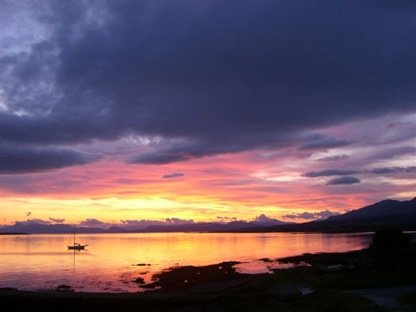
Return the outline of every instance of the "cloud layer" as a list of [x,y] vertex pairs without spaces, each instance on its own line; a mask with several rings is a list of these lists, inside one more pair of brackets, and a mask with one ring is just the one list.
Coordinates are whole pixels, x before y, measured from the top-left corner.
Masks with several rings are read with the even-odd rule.
[[[297,144],[301,149],[317,149],[346,146],[352,142],[341,138],[306,134],[306,132],[342,122],[382,115],[388,113],[414,110],[415,90],[415,27],[413,21],[414,2],[402,2],[396,5],[386,2],[375,4],[360,1],[312,3],[308,1],[258,2],[242,1],[237,4],[214,1],[195,2],[183,1],[136,1],[60,2],[50,1],[41,7],[26,5],[26,14],[45,32],[34,36],[29,50],[19,43],[20,27],[11,20],[7,25],[9,37],[15,39],[13,48],[0,57],[2,100],[0,123],[1,142],[11,145],[69,145],[100,140],[110,141],[132,134],[148,137],[162,137],[162,143],[150,150],[138,150],[135,157],[127,159],[134,163],[157,164],[186,160],[207,155]],[[7,14],[17,14],[22,8],[8,3]],[[27,162],[16,167],[37,170],[40,166]]]
[[125,220],[210,220],[217,218],[247,220],[264,213],[271,218],[307,212],[355,208],[386,198],[406,199],[414,197],[415,182],[416,58],[416,25],[414,21],[416,2],[412,1],[227,1],[150,0],[136,1],[45,1],[40,2],[3,1],[0,13],[0,182],[2,193],[2,219],[19,220],[28,210],[36,217],[74,220],[94,223],[94,218],[110,223]]
[[342,176],[344,177],[339,177],[331,179],[327,182],[327,185],[345,185],[360,183],[361,181],[357,177],[351,176]]
[[95,159],[96,157],[72,150],[59,148],[46,148],[34,147],[36,148],[26,147],[7,146],[0,145],[0,153],[1,173],[5,174],[34,172],[61,168],[76,165],[85,164]]

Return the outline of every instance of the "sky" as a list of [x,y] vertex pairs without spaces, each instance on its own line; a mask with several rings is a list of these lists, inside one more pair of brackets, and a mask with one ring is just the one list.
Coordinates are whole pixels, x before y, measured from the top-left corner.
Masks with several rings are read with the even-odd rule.
[[221,221],[254,219],[262,214],[285,221],[301,222],[351,210],[388,198],[406,200],[413,198],[416,192],[416,1],[391,1],[299,1],[142,0],[138,1],[0,1],[0,225],[33,219],[51,222],[87,222],[91,220],[116,224],[148,220]]

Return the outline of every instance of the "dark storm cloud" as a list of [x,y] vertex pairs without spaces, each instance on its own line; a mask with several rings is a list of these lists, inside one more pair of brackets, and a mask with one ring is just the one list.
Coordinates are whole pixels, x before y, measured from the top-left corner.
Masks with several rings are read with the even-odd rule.
[[330,185],[344,185],[360,183],[360,180],[357,178],[353,176],[345,176],[341,177],[338,177],[330,180],[325,184]]
[[[195,157],[289,144],[310,130],[356,119],[364,119],[389,113],[414,110],[416,53],[414,14],[416,3],[409,1],[296,1],[230,1],[150,1],[51,1],[49,9],[37,10],[34,3],[32,8],[52,32],[51,36],[33,46],[31,51],[0,57],[1,83],[8,110],[0,110],[0,141],[16,144],[69,144],[89,141],[94,139],[113,140],[132,133],[169,139],[176,138],[199,143],[165,148],[137,156],[132,162],[157,164],[185,160]],[[317,135],[309,138],[299,145],[303,149],[318,149],[344,146],[352,143],[346,140]],[[31,162],[22,158],[15,166],[29,169]]]
[[414,125],[414,124],[410,122],[406,122],[401,121],[397,122],[394,122],[387,125],[386,128],[391,128],[402,127],[406,126],[404,127],[412,127],[413,129]]
[[320,161],[338,161],[343,160],[349,158],[349,156],[345,154],[340,154],[342,155],[327,156],[329,157],[323,157],[317,160]]
[[[222,153],[230,153],[244,151],[250,149],[254,146],[259,146],[272,148],[281,147],[289,144],[289,135],[273,134],[264,135],[260,137],[252,133],[248,133],[244,136],[220,136],[213,138],[206,137],[198,139],[167,140],[160,145],[162,146],[153,151],[145,152],[128,160],[132,163],[151,164],[164,164],[179,161],[189,160],[200,157],[214,155]],[[295,137],[293,134],[290,141],[295,142],[303,139],[301,136]]]
[[[349,175],[365,174],[388,175],[400,175],[416,173],[416,166],[411,166],[409,167],[380,167],[374,168],[370,170],[353,170],[331,169],[327,169],[319,171],[313,171],[302,174],[303,177],[307,177],[312,178],[321,177],[340,176],[342,177],[336,178],[331,180],[327,183],[328,185],[341,184],[347,184],[358,183],[360,181],[354,177],[350,177]],[[352,182],[357,180],[358,182]]]
[[376,168],[372,170],[371,169],[371,173],[383,175],[397,174],[406,173],[416,173],[416,167],[414,166],[410,166],[412,167],[388,167]]
[[136,157],[129,162],[133,163],[152,164],[163,164],[175,162],[180,161],[188,160],[190,157],[176,153],[170,153],[158,152],[156,153],[149,153],[141,155]]
[[162,178],[167,179],[174,178],[183,177],[184,175],[184,173],[176,172],[175,173],[167,174],[163,175]]
[[318,177],[344,175],[349,175],[359,173],[358,171],[352,170],[347,170],[331,169],[327,169],[322,171],[310,172],[304,173],[303,176],[308,177]]
[[9,146],[8,145],[0,146],[0,174],[21,173],[40,171],[44,170],[61,168],[74,165],[79,165],[87,163],[95,159],[96,158],[68,149],[46,148],[33,148]]
[[326,149],[346,146],[351,144],[352,142],[322,135],[317,134],[319,135],[314,135],[307,138],[308,142],[304,143],[299,147],[302,149]]
[[382,160],[386,160],[391,159],[395,157],[410,156],[416,157],[416,147],[414,146],[402,146],[400,147],[388,148],[378,151],[372,155],[372,158],[375,159]]

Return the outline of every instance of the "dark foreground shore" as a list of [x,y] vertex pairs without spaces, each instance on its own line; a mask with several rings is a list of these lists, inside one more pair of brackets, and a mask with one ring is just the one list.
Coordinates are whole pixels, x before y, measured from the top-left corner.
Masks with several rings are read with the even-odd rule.
[[[405,311],[416,311],[416,245],[407,248],[392,250],[365,250],[343,253],[308,254],[281,259],[261,259],[266,262],[278,261],[288,263],[297,263],[301,265],[290,269],[274,269],[272,274],[262,274],[250,275],[237,273],[234,268],[235,261],[200,267],[189,266],[176,268],[160,273],[154,283],[144,286],[150,290],[143,293],[116,294],[78,293],[64,291],[36,292],[27,292],[10,289],[0,289],[0,305],[10,307],[11,311],[228,311],[355,311],[396,311],[396,308]],[[393,300],[378,301],[370,300],[363,289],[371,290],[402,289]],[[394,291],[383,290],[387,295]],[[382,291],[375,292],[383,295]],[[388,305],[394,301],[394,305]]]

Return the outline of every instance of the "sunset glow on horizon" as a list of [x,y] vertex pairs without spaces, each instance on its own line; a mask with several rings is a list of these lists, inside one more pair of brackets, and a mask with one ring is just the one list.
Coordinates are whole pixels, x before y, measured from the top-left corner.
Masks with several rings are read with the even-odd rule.
[[306,1],[294,6],[288,3],[244,1],[237,6],[216,1],[193,2],[185,1],[64,1],[22,2],[4,1],[0,18],[1,35],[0,70],[0,226],[19,222],[36,221],[50,224],[73,223],[89,226],[117,225],[136,221],[187,222],[226,222],[240,220],[250,221],[262,216],[288,222],[304,222],[327,217],[387,199],[407,200],[416,196],[416,117],[414,16],[407,9],[381,4],[378,10],[361,2],[329,3],[320,9]]
[[[164,220],[172,217],[185,220],[204,221],[229,221],[233,219],[249,221],[262,214],[272,218],[290,222],[310,221],[309,217],[302,217],[303,212],[316,213],[324,211],[339,213],[358,208],[389,197],[401,199],[411,198],[415,185],[414,180],[415,172],[377,173],[377,168],[411,168],[413,160],[411,153],[408,157],[400,155],[388,160],[382,159],[369,165],[366,158],[379,152],[377,146],[367,145],[365,155],[362,146],[352,144],[347,147],[313,150],[297,149],[291,146],[282,148],[216,155],[168,164],[130,164],[122,161],[123,154],[116,158],[104,157],[90,164],[78,165],[52,171],[2,175],[1,179],[7,187],[2,188],[2,223],[7,224],[28,219],[40,219],[44,220],[61,219],[68,223],[78,223],[88,219],[96,219],[111,224],[117,224],[125,220]],[[307,172],[321,172],[334,160],[324,160],[335,155],[348,155],[342,161],[360,177],[360,183],[353,185],[327,185],[334,176],[330,172],[308,176]],[[412,145],[412,138],[397,145],[390,144],[392,150]],[[356,141],[350,131],[347,140]],[[387,136],[394,135],[394,130],[390,130]],[[357,130],[357,124],[349,125]]]

